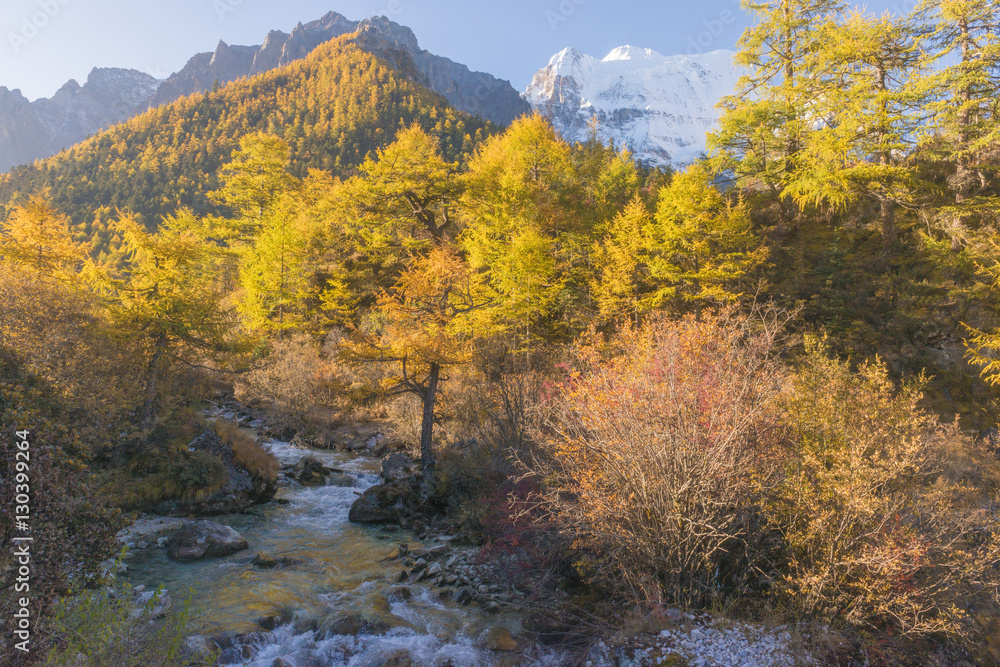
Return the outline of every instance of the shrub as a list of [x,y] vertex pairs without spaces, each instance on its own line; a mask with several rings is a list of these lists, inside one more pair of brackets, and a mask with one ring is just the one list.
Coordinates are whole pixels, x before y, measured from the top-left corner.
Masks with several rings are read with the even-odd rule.
[[603,359],[595,347],[581,348],[575,358],[579,369],[551,390],[548,424],[539,436],[540,450],[528,465],[549,490],[542,497],[548,516],[594,563],[588,575],[594,582],[659,601],[662,595],[681,604],[698,604],[722,593],[736,593],[752,587],[768,566],[769,542],[758,521],[763,490],[772,477],[769,407],[779,391],[782,372],[772,353],[778,328],[772,318],[741,319],[728,312],[702,320],[657,318],[638,329],[626,328],[618,334],[609,357]]
[[396,440],[407,446],[411,453],[419,454],[423,408],[421,398],[414,394],[403,394],[393,397],[385,403],[385,415],[392,428],[392,434]]
[[244,402],[262,400],[279,415],[297,425],[304,423],[312,405],[318,401],[320,391],[323,385],[322,379],[323,363],[317,347],[307,335],[299,335],[291,338],[273,341],[271,352],[264,364],[246,374],[236,385],[236,398]]
[[1000,590],[996,565],[1000,556],[1000,528],[994,499],[1000,476],[997,460],[953,425],[943,425],[919,407],[923,379],[895,388],[883,362],[865,363],[853,374],[846,363],[829,358],[822,343],[811,342],[806,359],[785,399],[786,419],[792,429],[793,449],[785,479],[769,506],[770,517],[783,533],[791,559],[781,589],[799,609],[912,638],[940,632],[960,636],[968,633],[967,611],[995,598]]
[[[14,531],[15,503],[19,473],[29,475],[30,482],[31,570],[31,613],[35,619],[46,616],[53,600],[66,593],[69,587],[99,582],[101,575],[100,561],[114,555],[117,545],[115,533],[124,523],[120,514],[107,506],[107,502],[94,491],[88,471],[78,454],[83,449],[73,428],[78,422],[70,420],[51,386],[26,371],[18,358],[0,346],[0,592],[0,664],[16,664],[24,655],[14,655],[11,622],[20,595],[14,594],[15,580],[19,573],[11,539],[24,533]],[[17,432],[29,428],[30,457],[28,474],[16,469]],[[32,649],[45,650],[44,637],[32,643]]]
[[193,663],[186,654],[185,639],[190,618],[190,600],[186,600],[181,609],[170,613],[162,621],[150,618],[159,599],[159,590],[142,606],[136,608],[131,587],[123,584],[109,592],[104,590],[85,592],[59,600],[45,626],[50,639],[56,646],[46,655],[45,664],[54,667],[70,666],[75,667],[176,667],[215,664],[214,656]]

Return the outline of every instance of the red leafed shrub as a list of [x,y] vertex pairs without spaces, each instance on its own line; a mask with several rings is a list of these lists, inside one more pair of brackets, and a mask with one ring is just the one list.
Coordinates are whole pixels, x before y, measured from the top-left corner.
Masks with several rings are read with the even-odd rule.
[[623,589],[656,603],[662,599],[690,604],[753,588],[767,570],[772,541],[760,518],[761,497],[775,477],[773,402],[780,390],[783,371],[772,355],[779,327],[772,316],[744,318],[727,311],[701,320],[656,318],[640,328],[622,329],[608,350],[584,345],[576,353],[576,370],[554,390],[548,405],[548,418],[537,439],[542,445],[530,466],[547,491],[542,492],[546,517],[571,538],[573,547],[592,556],[591,576],[604,587]]

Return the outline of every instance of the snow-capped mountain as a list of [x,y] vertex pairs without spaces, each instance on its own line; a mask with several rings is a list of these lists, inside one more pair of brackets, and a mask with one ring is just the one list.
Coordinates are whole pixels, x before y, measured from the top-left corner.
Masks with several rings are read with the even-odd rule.
[[547,66],[538,71],[522,97],[551,121],[558,131],[570,141],[586,141],[591,135],[593,120],[596,116],[598,137],[605,142],[613,140],[616,146],[628,147],[639,160],[654,165],[683,165],[694,161],[705,149],[706,134],[720,116],[716,105],[722,97],[733,92],[741,72],[733,63],[731,51],[721,50],[699,55],[663,56],[649,49],[624,46],[616,49],[600,60],[569,47],[552,57]]

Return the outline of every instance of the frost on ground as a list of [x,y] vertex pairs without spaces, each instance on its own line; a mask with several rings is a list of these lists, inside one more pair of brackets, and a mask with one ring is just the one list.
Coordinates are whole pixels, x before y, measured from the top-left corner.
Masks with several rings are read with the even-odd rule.
[[625,647],[611,648],[601,641],[591,650],[586,663],[587,667],[649,667],[663,665],[698,667],[793,667],[818,664],[815,660],[791,644],[792,637],[785,627],[769,629],[750,624],[726,622],[725,627],[712,627],[715,621],[707,617],[698,618],[685,613],[686,626],[661,631],[658,635],[634,638]]

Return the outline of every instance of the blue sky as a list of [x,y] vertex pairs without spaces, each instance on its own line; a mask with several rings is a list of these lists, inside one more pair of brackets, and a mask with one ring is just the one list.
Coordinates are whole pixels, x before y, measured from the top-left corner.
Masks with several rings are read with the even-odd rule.
[[[381,14],[414,29],[422,48],[508,80],[519,90],[524,90],[534,72],[563,47],[572,46],[598,57],[625,43],[655,50],[666,55],[733,47],[748,21],[737,0],[508,0],[504,2],[479,2],[466,0],[63,0],[5,0],[0,17],[0,85],[20,89],[30,99],[50,95],[71,77],[83,83],[92,66],[125,67],[141,70],[162,78],[181,68],[193,53],[213,50],[220,38],[231,44],[259,44],[269,29],[289,31],[298,21],[307,22],[334,10],[353,20]],[[908,11],[916,0],[873,0],[867,4],[871,11]]]

